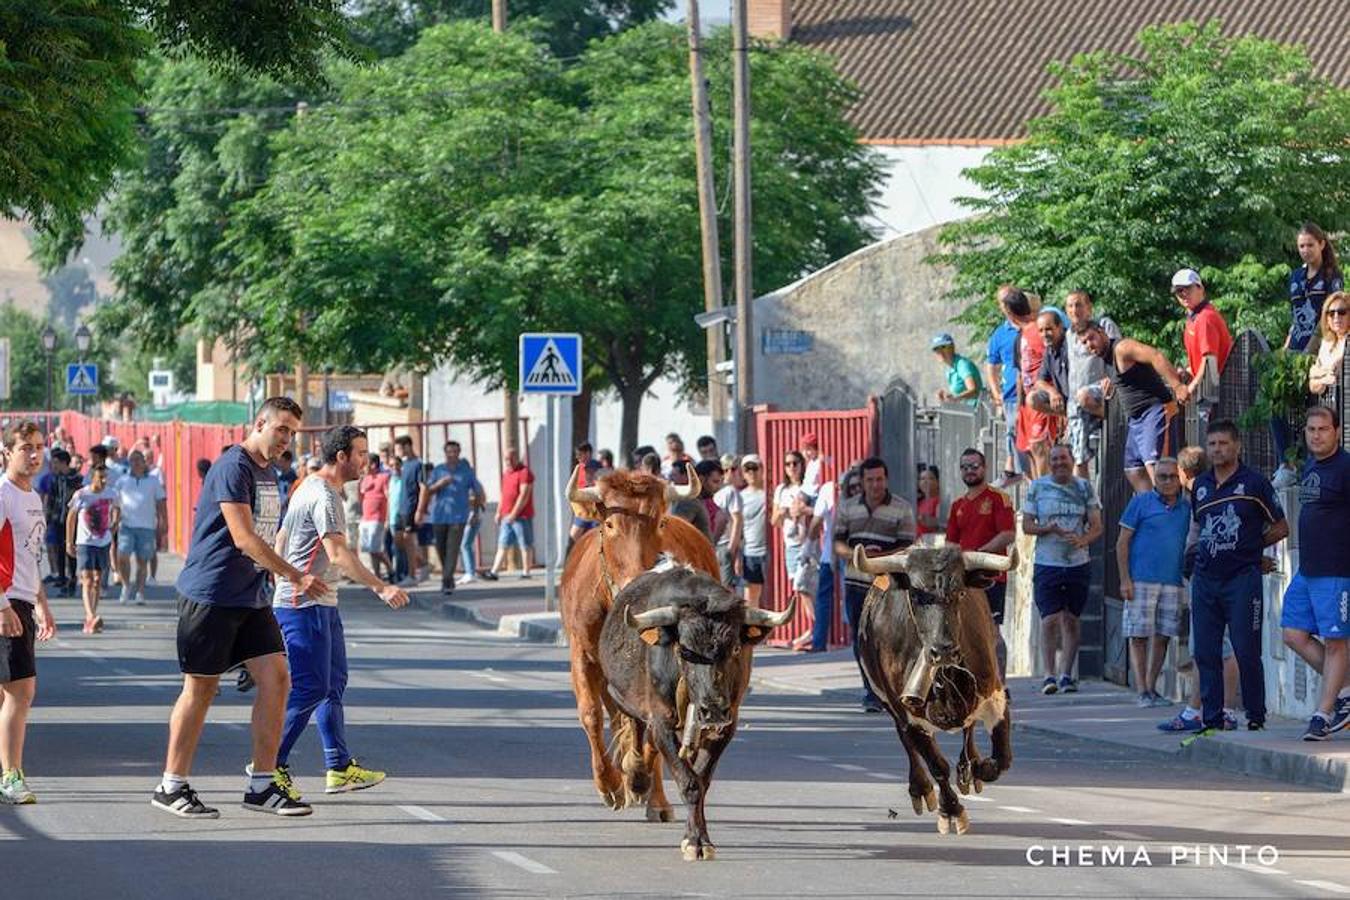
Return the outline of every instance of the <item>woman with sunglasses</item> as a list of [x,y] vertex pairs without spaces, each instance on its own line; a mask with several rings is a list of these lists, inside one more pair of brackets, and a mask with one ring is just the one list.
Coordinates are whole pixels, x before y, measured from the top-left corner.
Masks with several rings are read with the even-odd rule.
[[[806,495],[804,485],[806,462],[804,455],[796,450],[789,450],[784,457],[784,482],[775,487],[770,522],[773,527],[781,529],[783,554],[789,586],[798,595],[798,608],[806,611],[809,618],[813,608],[814,580],[810,577],[818,572],[818,561],[811,556],[808,538],[813,500]],[[804,649],[810,645],[810,627],[790,644],[795,649]]]
[[1350,293],[1340,291],[1330,295],[1323,306],[1319,326],[1320,343],[1316,350],[1317,359],[1309,368],[1309,390],[1320,397],[1339,383],[1346,346],[1347,335],[1350,331]]

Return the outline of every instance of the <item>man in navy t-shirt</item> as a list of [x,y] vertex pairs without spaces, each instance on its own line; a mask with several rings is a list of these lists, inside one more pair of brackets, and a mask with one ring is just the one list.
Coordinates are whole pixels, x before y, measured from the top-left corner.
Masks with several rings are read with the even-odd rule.
[[1317,742],[1350,725],[1350,593],[1350,454],[1339,446],[1340,424],[1335,410],[1317,405],[1306,412],[1305,437],[1311,457],[1305,466],[1299,483],[1299,569],[1285,593],[1281,619],[1284,642],[1323,677],[1320,702],[1302,739]]
[[266,400],[244,443],[227,448],[210,468],[203,483],[186,561],[176,585],[179,593],[178,656],[185,684],[172,712],[166,768],[151,805],[184,818],[217,818],[219,811],[202,803],[187,779],[206,717],[224,671],[243,662],[258,687],[253,714],[255,746],[243,808],[286,816],[306,815],[313,811],[275,779],[276,754],[281,735],[289,682],[284,641],[266,592],[267,572],[292,582],[296,593],[317,600],[331,592],[326,583],[286,562],[273,548],[279,524],[281,498],[273,465],[301,425],[301,408],[289,398],[277,397]]
[[1207,426],[1206,446],[1211,468],[1196,479],[1194,486],[1193,515],[1199,534],[1191,589],[1194,654],[1201,682],[1203,727],[1198,735],[1214,734],[1223,729],[1223,682],[1222,639],[1227,626],[1237,663],[1249,730],[1263,730],[1266,710],[1261,641],[1263,602],[1262,571],[1263,550],[1288,536],[1288,523],[1269,482],[1258,471],[1240,462],[1241,439],[1234,422],[1219,419]]

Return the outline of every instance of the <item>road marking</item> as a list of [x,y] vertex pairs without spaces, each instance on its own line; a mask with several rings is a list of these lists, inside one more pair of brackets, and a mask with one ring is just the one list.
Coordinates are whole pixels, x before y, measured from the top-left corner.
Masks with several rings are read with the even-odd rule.
[[112,670],[114,674],[126,677],[134,677],[135,673],[123,667],[114,667]]
[[833,763],[832,766],[845,771],[862,772],[867,771],[864,767],[853,764]]
[[1037,813],[1040,811],[1033,808],[1011,805],[1004,805],[997,808],[1006,811],[1010,811],[1018,813],[1031,814]]
[[423,807],[414,805],[398,805],[398,809],[405,812],[414,817],[425,821],[434,822],[442,822],[447,821],[445,818]]
[[795,755],[798,759],[811,762],[826,762],[828,758],[814,755]]
[[493,855],[502,860],[534,874],[558,874],[556,870],[513,851],[492,851]]
[[1138,841],[1148,841],[1152,840],[1146,836],[1127,831],[1103,831],[1103,834],[1123,840]]
[[1092,824],[1086,821],[1070,818],[1051,817],[1048,821],[1068,826],[1087,826]]
[[1303,880],[1295,879],[1295,883],[1335,893],[1346,894],[1350,894],[1350,889],[1337,883],[1330,882],[1319,880]]
[[504,684],[509,683],[509,679],[504,678],[490,673],[477,671],[473,671],[466,673],[473,677],[480,678],[491,682]]
[[870,777],[889,780],[899,780],[901,776],[890,773],[885,773],[867,772],[866,774]]
[[1249,863],[1244,865],[1239,865],[1239,867],[1256,873],[1276,875],[1289,875],[1287,871],[1272,867]]
[[967,802],[977,802],[981,803],[986,802],[994,802],[992,798],[971,794],[966,794],[962,799]]

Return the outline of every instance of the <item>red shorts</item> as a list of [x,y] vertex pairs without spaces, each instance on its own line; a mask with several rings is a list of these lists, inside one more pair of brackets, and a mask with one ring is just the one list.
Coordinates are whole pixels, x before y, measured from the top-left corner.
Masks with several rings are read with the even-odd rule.
[[1019,451],[1028,452],[1032,445],[1045,442],[1052,444],[1058,439],[1062,421],[1060,417],[1047,413],[1043,413],[1024,405],[1018,411],[1016,446]]

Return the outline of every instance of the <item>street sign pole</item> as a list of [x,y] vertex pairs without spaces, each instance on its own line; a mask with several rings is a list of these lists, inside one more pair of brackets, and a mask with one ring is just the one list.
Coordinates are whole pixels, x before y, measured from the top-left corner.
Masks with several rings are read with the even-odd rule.
[[556,426],[556,395],[551,394],[546,397],[546,425],[545,446],[547,456],[545,470],[545,494],[546,500],[544,505],[545,521],[544,535],[545,569],[545,612],[552,612],[556,607],[555,583],[556,565],[556,551],[554,533],[558,513],[556,507],[556,481],[555,476],[556,456],[554,444],[554,438]]

